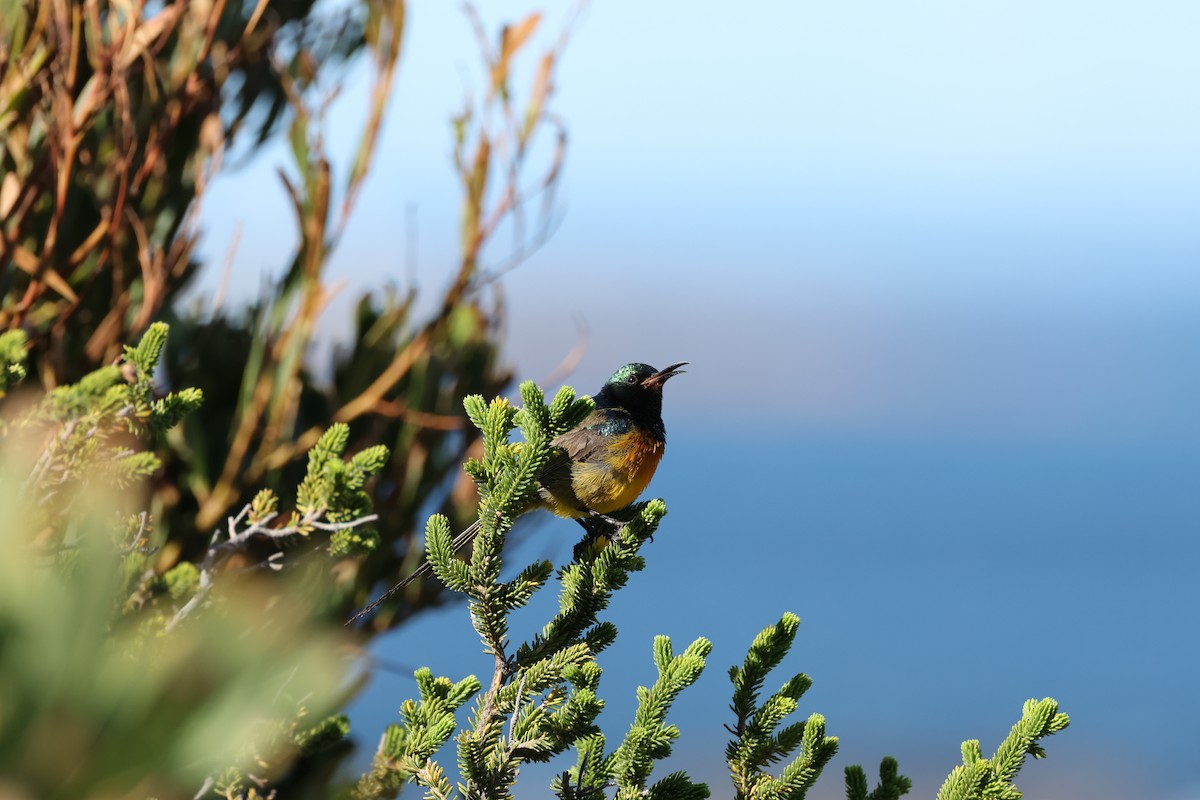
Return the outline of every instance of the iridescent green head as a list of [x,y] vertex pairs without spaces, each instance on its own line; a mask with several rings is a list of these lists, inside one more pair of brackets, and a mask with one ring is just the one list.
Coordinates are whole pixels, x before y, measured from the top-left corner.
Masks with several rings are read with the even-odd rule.
[[663,386],[668,379],[683,372],[678,368],[690,363],[685,361],[676,363],[662,370],[656,370],[645,363],[632,363],[624,365],[612,375],[596,397],[598,405],[605,407],[621,407],[633,413],[661,417],[662,393]]

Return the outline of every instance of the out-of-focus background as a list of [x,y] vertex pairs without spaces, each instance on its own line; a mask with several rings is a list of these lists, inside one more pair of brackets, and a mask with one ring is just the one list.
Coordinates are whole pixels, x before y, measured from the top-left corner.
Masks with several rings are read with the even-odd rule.
[[[648,554],[650,563],[609,611],[622,636],[603,657],[607,731],[620,733],[632,712],[635,685],[652,680],[651,636],[666,632],[681,645],[702,634],[715,641],[708,672],[679,702],[671,719],[684,731],[671,763],[726,792],[722,754],[728,686],[724,673],[761,627],[791,609],[804,620],[789,667],[814,677],[800,710],[824,712],[843,750],[813,796],[840,797],[840,765],[896,756],[919,796],[931,796],[969,737],[993,749],[1028,697],[1055,696],[1073,725],[1049,741],[1050,761],[1030,764],[1017,782],[1030,798],[1200,798],[1194,767],[1200,699],[1196,689],[1200,487],[1200,119],[1198,97],[1200,6],[1179,0],[1150,6],[1115,2],[649,3],[595,2],[577,22],[559,74],[556,107],[570,128],[562,224],[546,246],[506,278],[508,359],[520,377],[547,378],[580,340],[587,352],[563,382],[591,392],[623,361],[694,362],[667,390],[668,455],[651,489],[671,510]],[[450,167],[449,120],[465,91],[481,92],[470,21],[453,3],[413,0],[394,101],[405,113],[387,119],[376,165],[327,275],[350,285],[325,314],[330,342],[337,342],[357,288],[382,282],[440,287],[456,258],[459,193]],[[292,223],[269,156],[214,182],[205,203],[202,259],[219,265],[238,222],[246,219],[226,296],[253,293],[280,263],[275,231]],[[375,646],[381,669],[353,709],[356,729],[377,732],[415,690],[410,668],[428,663],[439,672],[489,669],[460,606],[428,613]],[[527,528],[514,562],[568,558],[576,527],[546,519]],[[337,109],[366,106],[366,67],[350,71],[330,116],[330,152],[341,153]],[[525,15],[525,2],[493,2],[481,10],[489,24]],[[573,9],[549,6],[545,25],[566,25]],[[547,782],[531,770],[520,785],[534,797]],[[208,268],[196,291],[211,294],[221,274]],[[538,625],[545,602],[520,617]]]

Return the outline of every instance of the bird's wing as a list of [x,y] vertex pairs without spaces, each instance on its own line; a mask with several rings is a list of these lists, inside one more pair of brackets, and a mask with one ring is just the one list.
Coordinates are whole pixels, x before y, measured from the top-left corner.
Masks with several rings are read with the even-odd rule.
[[556,449],[539,476],[542,498],[552,510],[561,515],[573,515],[567,512],[586,509],[586,503],[577,496],[573,475],[584,468],[608,469],[606,458],[614,438],[630,430],[632,425],[629,415],[621,409],[606,409],[594,410],[580,425],[554,439],[551,444]]
[[602,458],[606,446],[611,443],[611,438],[628,432],[632,427],[632,421],[627,413],[619,409],[596,409],[578,426],[554,439],[551,444],[563,451],[570,462],[588,462]]

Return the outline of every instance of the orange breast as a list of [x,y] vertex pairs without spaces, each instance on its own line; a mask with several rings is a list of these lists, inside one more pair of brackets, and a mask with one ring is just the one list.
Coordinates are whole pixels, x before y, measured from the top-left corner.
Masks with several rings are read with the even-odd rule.
[[620,509],[637,500],[650,482],[663,455],[665,443],[648,436],[633,432],[617,439],[610,449],[606,459],[600,462],[573,464],[572,483],[576,496],[589,510],[604,514]]

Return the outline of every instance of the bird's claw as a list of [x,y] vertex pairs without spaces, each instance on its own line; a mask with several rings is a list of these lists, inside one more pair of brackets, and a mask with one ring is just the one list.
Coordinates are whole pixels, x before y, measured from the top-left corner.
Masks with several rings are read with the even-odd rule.
[[628,521],[622,520],[597,512],[591,512],[592,519],[600,519],[608,523],[618,529],[623,527],[628,524]]

